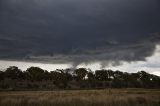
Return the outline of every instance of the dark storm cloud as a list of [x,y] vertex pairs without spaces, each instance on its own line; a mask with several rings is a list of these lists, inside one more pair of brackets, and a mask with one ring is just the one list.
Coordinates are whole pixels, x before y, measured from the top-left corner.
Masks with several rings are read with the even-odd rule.
[[127,61],[129,62],[134,61],[145,60],[145,58],[153,54],[155,49],[155,45],[159,42],[160,38],[158,32],[160,32],[160,13],[159,15],[160,8],[160,4],[159,0],[90,0],[0,0],[0,57],[1,59],[33,61],[50,62],[59,63],[68,62],[72,62],[76,65],[83,62],[87,63],[90,62],[101,61],[103,64],[110,63],[114,65],[120,64],[121,61]]

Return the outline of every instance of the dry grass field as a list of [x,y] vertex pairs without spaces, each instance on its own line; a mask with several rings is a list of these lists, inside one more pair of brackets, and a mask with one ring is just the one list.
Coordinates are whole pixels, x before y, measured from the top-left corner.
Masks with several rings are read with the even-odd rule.
[[105,90],[75,90],[55,91],[16,91],[0,92],[0,106],[160,106],[160,90],[156,89],[157,90],[147,89],[110,89],[112,90],[107,89]]

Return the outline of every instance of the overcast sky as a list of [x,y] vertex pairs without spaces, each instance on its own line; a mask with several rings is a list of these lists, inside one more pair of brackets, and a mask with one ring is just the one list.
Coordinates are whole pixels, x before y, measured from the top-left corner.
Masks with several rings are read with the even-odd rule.
[[160,70],[160,63],[158,59],[160,60],[159,50],[160,32],[160,0],[0,0],[0,67],[4,68],[10,65],[16,65],[24,69],[29,66],[39,66],[51,70],[52,65],[54,68],[79,67],[89,67],[93,69],[102,68],[123,69],[121,70],[134,72],[139,68],[144,69],[152,73],[159,74]]

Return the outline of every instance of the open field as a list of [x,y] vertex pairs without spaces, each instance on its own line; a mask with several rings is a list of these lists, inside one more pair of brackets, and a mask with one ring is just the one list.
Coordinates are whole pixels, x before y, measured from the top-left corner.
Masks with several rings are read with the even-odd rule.
[[160,89],[153,89],[155,90],[149,89],[108,89],[104,90],[76,90],[56,91],[14,91],[4,92],[0,92],[0,106],[160,106]]

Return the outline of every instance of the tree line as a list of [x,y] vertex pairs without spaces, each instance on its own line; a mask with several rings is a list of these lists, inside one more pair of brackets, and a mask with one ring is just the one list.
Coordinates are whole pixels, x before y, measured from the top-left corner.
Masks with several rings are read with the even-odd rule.
[[150,74],[144,71],[140,71],[136,73],[130,73],[118,71],[109,70],[105,70],[105,69],[93,71],[89,69],[83,68],[74,69],[70,68],[66,69],[59,69],[52,71],[50,71],[44,70],[38,67],[31,67],[24,71],[20,70],[17,66],[11,66],[4,71],[0,71],[0,90],[44,90],[65,89],[92,89],[113,88],[160,88],[160,77],[152,74]]

